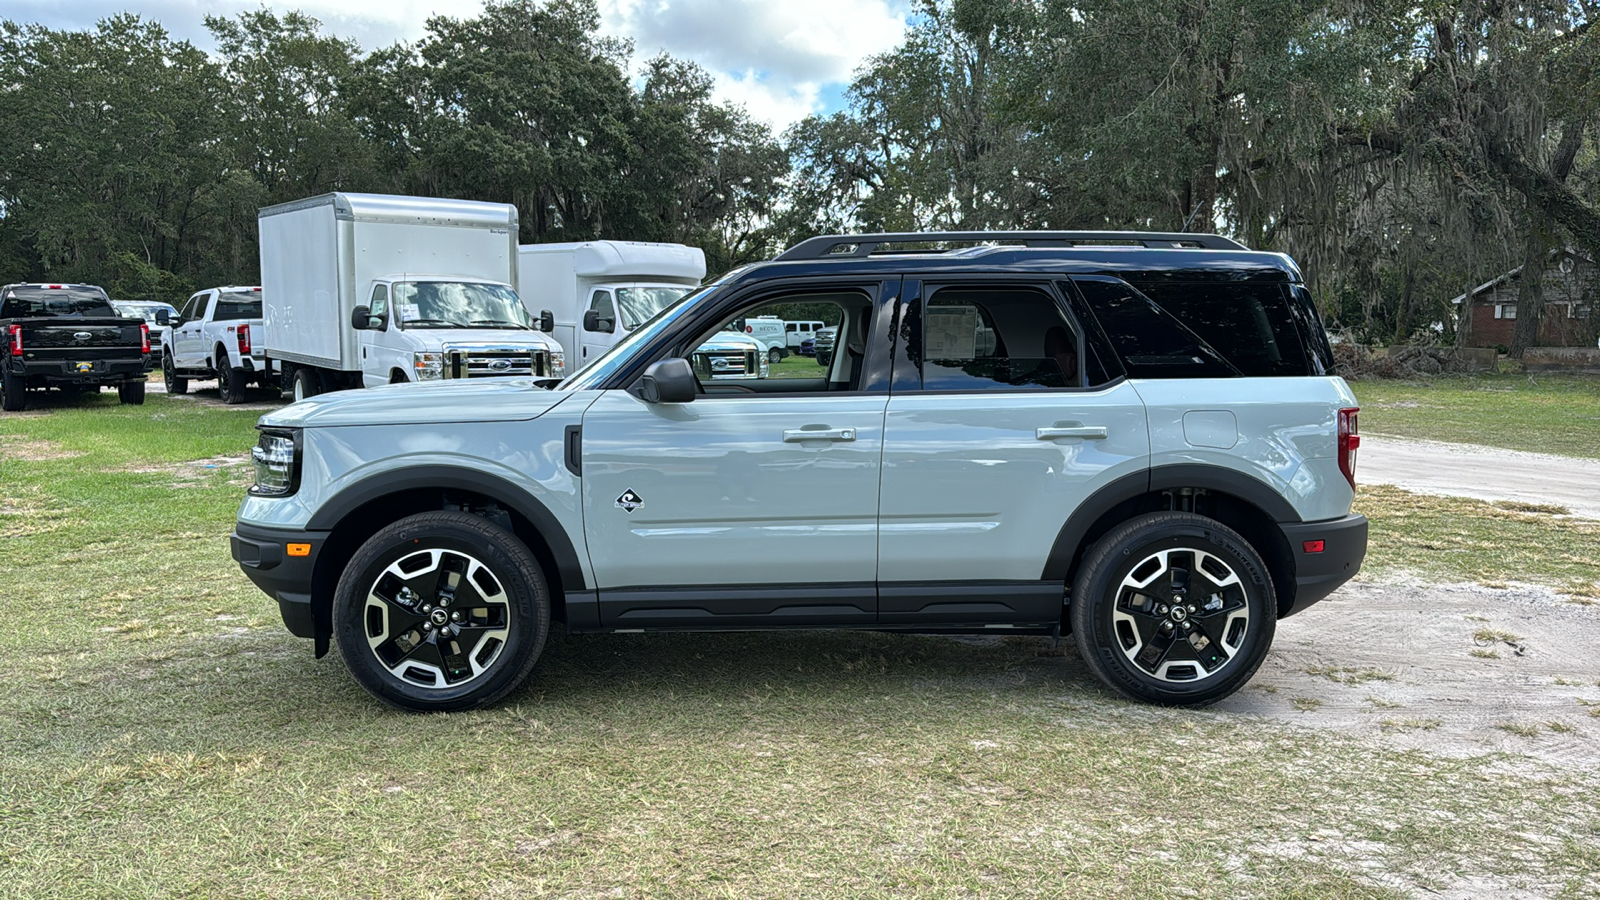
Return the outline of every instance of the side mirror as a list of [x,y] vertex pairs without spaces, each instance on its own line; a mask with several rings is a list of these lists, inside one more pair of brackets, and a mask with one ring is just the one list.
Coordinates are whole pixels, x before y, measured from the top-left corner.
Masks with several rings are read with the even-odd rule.
[[646,403],[684,403],[692,401],[698,392],[698,384],[689,362],[681,358],[669,358],[655,362],[648,367],[640,378],[638,394]]
[[361,305],[356,307],[352,310],[350,323],[352,328],[356,330],[369,330],[371,322],[369,306]]
[[155,316],[157,326],[167,326],[171,324],[171,317],[167,310],[162,309],[156,311]]
[[583,326],[586,331],[601,333],[614,333],[614,320],[610,318],[603,318],[599,315],[598,310],[590,309],[585,312]]
[[554,320],[552,310],[546,309],[541,311],[538,323],[538,327],[541,332],[548,333],[553,332],[554,326]]

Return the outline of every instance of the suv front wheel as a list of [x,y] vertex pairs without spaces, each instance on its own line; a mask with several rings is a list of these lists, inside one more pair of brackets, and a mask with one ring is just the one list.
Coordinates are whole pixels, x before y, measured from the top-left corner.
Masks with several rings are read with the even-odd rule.
[[431,512],[409,516],[382,529],[360,548],[344,570],[334,595],[334,627],[341,655],[353,675],[372,694],[390,705],[412,711],[452,711],[493,704],[521,684],[540,656],[549,628],[549,593],[540,566],[525,546],[513,535],[482,518],[461,513]]
[[1081,657],[1102,681],[1130,698],[1171,706],[1203,706],[1227,697],[1250,679],[1265,657],[1275,632],[1276,608],[1271,578],[1259,555],[1241,535],[1217,521],[1191,513],[1169,512],[1140,516],[1117,527],[1090,548],[1074,582],[1071,607],[1072,622]]

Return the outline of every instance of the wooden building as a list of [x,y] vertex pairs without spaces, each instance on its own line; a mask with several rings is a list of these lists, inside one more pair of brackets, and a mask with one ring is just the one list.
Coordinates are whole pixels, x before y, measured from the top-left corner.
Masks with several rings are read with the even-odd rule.
[[[1586,257],[1569,249],[1553,251],[1545,272],[1543,288],[1545,311],[1538,342],[1539,346],[1564,347],[1571,346],[1594,347],[1600,335],[1600,266]],[[1510,347],[1517,314],[1518,288],[1523,269],[1518,267],[1478,286],[1468,293],[1453,298],[1451,303],[1460,323],[1461,304],[1470,301],[1469,319],[1465,323],[1467,336],[1464,347]]]

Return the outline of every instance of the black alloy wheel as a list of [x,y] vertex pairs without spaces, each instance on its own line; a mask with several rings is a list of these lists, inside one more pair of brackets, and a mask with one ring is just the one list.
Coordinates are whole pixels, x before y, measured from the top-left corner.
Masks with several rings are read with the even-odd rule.
[[432,512],[413,515],[384,528],[365,543],[347,565],[336,589],[333,614],[336,640],[345,663],[362,686],[383,702],[410,711],[451,711],[485,706],[502,698],[523,683],[541,653],[549,628],[550,595],[540,566],[521,540],[487,520],[463,513]]
[[1112,530],[1087,552],[1071,593],[1072,625],[1082,659],[1107,685],[1134,699],[1172,706],[1203,706],[1226,697],[1247,682],[1265,658],[1275,632],[1276,604],[1271,578],[1262,559],[1241,535],[1217,521],[1191,513],[1168,512],[1139,516]]

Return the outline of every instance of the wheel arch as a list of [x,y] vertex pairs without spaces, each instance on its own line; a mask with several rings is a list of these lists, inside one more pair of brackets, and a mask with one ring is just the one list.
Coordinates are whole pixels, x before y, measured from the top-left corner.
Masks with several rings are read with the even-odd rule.
[[1203,465],[1169,465],[1129,475],[1108,484],[1075,509],[1059,531],[1046,562],[1042,580],[1065,583],[1069,590],[1088,548],[1121,522],[1145,513],[1172,510],[1193,511],[1228,525],[1247,539],[1265,561],[1274,584],[1279,617],[1286,616],[1293,609],[1296,594],[1295,557],[1278,523],[1298,523],[1303,520],[1293,506],[1268,484],[1238,471]]
[[[347,487],[324,503],[305,528],[311,531],[325,531],[328,535],[318,554],[312,577],[312,611],[318,655],[326,652],[326,642],[332,633],[332,599],[341,573],[362,544],[387,525],[414,513],[457,509],[467,511],[505,526],[534,553],[550,584],[552,621],[566,621],[566,594],[585,589],[585,581],[578,555],[560,522],[544,503],[528,492],[496,476],[460,467],[431,465],[375,476]],[[493,508],[503,512],[505,521]]]

